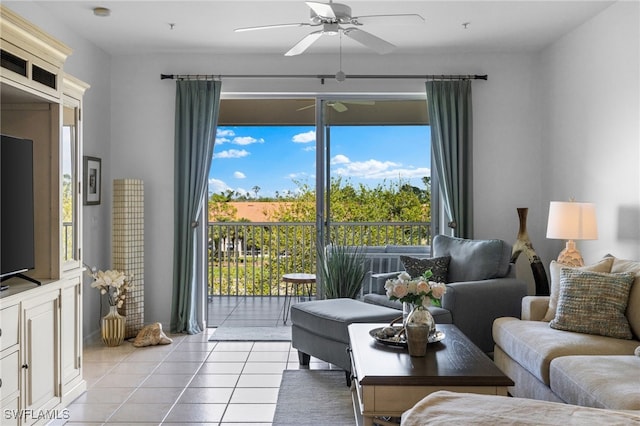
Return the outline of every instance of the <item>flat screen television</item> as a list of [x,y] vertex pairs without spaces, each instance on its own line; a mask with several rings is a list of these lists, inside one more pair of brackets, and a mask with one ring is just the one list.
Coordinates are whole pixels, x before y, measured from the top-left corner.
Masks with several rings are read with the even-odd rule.
[[0,251],[0,279],[3,280],[17,276],[39,283],[21,273],[35,268],[34,211],[33,147],[33,141],[1,134],[0,151],[0,237],[1,242]]

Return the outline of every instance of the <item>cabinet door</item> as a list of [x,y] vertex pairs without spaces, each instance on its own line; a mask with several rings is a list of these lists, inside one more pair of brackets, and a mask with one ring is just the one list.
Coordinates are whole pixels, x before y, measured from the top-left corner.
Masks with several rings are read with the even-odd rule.
[[81,377],[82,353],[81,337],[82,327],[82,299],[80,278],[76,278],[65,284],[61,290],[60,300],[61,304],[61,369],[63,392],[65,387]]
[[51,291],[23,301],[24,351],[22,355],[23,385],[23,408],[29,412],[37,412],[55,407],[60,401],[60,386],[58,362],[59,346],[59,300],[58,291]]

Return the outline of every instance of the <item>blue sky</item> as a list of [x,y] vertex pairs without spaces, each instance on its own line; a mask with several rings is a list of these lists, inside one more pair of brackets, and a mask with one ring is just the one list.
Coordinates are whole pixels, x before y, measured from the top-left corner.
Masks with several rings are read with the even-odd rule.
[[[218,127],[213,159],[209,179],[209,193],[220,193],[229,189],[255,197],[253,186],[261,187],[258,196],[274,197],[277,192],[282,195],[297,188],[294,181],[299,181],[315,187],[315,157],[316,153],[315,130],[314,126],[246,126],[228,127]],[[368,186],[373,186],[386,180],[396,182],[400,179],[422,188],[421,177],[430,176],[430,132],[428,126],[332,126],[331,131],[331,174],[357,184],[362,183]]]

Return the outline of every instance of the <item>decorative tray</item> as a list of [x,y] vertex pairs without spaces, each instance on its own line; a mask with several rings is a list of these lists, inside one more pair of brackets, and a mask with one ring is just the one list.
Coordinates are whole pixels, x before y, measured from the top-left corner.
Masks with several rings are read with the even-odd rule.
[[[393,346],[407,347],[406,337],[404,334],[402,326],[388,326],[382,327],[375,328],[369,331],[369,334],[378,342],[386,345]],[[435,334],[429,337],[428,343],[434,343],[442,341],[445,337],[444,332],[436,330]]]

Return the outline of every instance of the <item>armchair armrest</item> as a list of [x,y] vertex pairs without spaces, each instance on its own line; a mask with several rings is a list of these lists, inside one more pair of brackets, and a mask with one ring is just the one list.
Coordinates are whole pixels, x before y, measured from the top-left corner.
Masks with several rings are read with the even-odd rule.
[[501,317],[513,317],[520,318],[521,314],[522,298],[527,295],[527,285],[524,281],[514,278],[498,278],[479,281],[456,282],[447,284],[447,291],[442,300],[442,307],[450,311],[452,316],[453,322],[464,334],[485,352],[489,352],[493,350],[492,326],[495,319]]
[[550,297],[548,296],[527,296],[522,299],[522,307],[521,320],[542,321],[547,311],[549,303]]
[[382,294],[386,294],[386,291],[384,287],[385,284],[388,279],[396,278],[402,271],[397,271],[393,272],[378,273],[372,274],[370,280],[369,293]]

